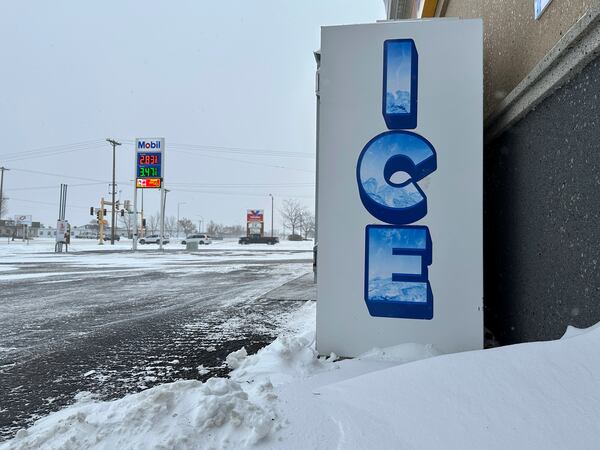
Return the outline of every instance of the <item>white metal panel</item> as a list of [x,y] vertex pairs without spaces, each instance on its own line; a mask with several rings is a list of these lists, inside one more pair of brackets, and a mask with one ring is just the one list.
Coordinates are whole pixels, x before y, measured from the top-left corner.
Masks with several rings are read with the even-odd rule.
[[[446,352],[480,349],[483,343],[482,299],[483,293],[482,206],[482,20],[428,20],[327,27],[322,28],[321,52],[318,175],[318,270],[317,349],[322,354],[333,352],[345,356],[355,356],[373,347],[388,346],[406,342],[431,343]],[[365,145],[374,137],[388,130],[382,114],[383,49],[385,39],[413,39],[418,53],[418,123],[413,132],[427,139],[437,151],[437,169],[418,183],[428,199],[428,215],[410,225],[429,227],[433,247],[432,263],[429,267],[429,280],[433,294],[434,313],[432,320],[380,317],[371,316],[364,300],[365,265],[365,228],[371,224],[384,224],[366,210],[359,196],[356,171],[359,156]]]

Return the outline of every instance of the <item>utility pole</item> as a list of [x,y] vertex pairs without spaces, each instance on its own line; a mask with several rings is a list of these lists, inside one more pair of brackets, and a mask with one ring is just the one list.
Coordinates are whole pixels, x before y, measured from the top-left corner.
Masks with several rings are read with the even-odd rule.
[[274,213],[274,198],[272,194],[268,194],[271,198],[271,237],[273,237],[273,233]]
[[115,152],[116,146],[120,146],[122,144],[113,139],[106,139],[112,146],[113,153],[112,154],[112,208],[111,231],[111,245],[114,245],[115,235],[116,210],[115,195],[116,191],[115,178]]
[[0,219],[2,215],[3,197],[3,181],[4,173],[5,171],[9,171],[10,169],[4,167],[0,167]]

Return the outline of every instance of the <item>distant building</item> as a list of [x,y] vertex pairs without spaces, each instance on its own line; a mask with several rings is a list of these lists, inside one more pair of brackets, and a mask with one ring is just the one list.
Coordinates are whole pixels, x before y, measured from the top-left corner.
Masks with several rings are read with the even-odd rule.
[[38,233],[41,226],[40,222],[32,222],[32,226],[26,226],[21,224],[17,224],[14,220],[6,220],[2,219],[0,222],[0,237],[13,237],[21,239],[25,236],[30,238],[38,236]]

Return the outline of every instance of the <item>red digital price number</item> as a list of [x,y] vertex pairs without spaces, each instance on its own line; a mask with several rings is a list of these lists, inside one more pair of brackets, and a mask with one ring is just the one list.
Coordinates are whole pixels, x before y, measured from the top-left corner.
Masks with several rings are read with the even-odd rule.
[[147,155],[141,154],[143,155],[139,155],[138,165],[158,165],[159,163],[159,159],[158,155],[151,155],[145,154]]

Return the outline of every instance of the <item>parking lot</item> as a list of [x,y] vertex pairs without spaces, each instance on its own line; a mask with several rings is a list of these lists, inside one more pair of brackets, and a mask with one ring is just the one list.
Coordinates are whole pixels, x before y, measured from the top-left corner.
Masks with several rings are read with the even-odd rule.
[[34,241],[29,244],[3,241],[0,245],[0,438],[7,438],[37,417],[71,402],[78,393],[87,392],[102,399],[115,398],[165,382],[186,378],[204,379],[227,372],[224,360],[227,354],[244,346],[251,353],[269,342],[285,327],[286,316],[304,303],[284,298],[269,298],[268,292],[311,272],[312,242],[284,243],[277,246],[240,246],[234,241],[219,242],[190,253],[184,251],[179,243],[168,244],[164,252],[157,251],[157,246],[143,246],[138,254],[128,251],[129,242],[121,241],[114,247],[106,245],[99,249],[96,243],[75,241],[69,254],[50,253],[51,241]]

